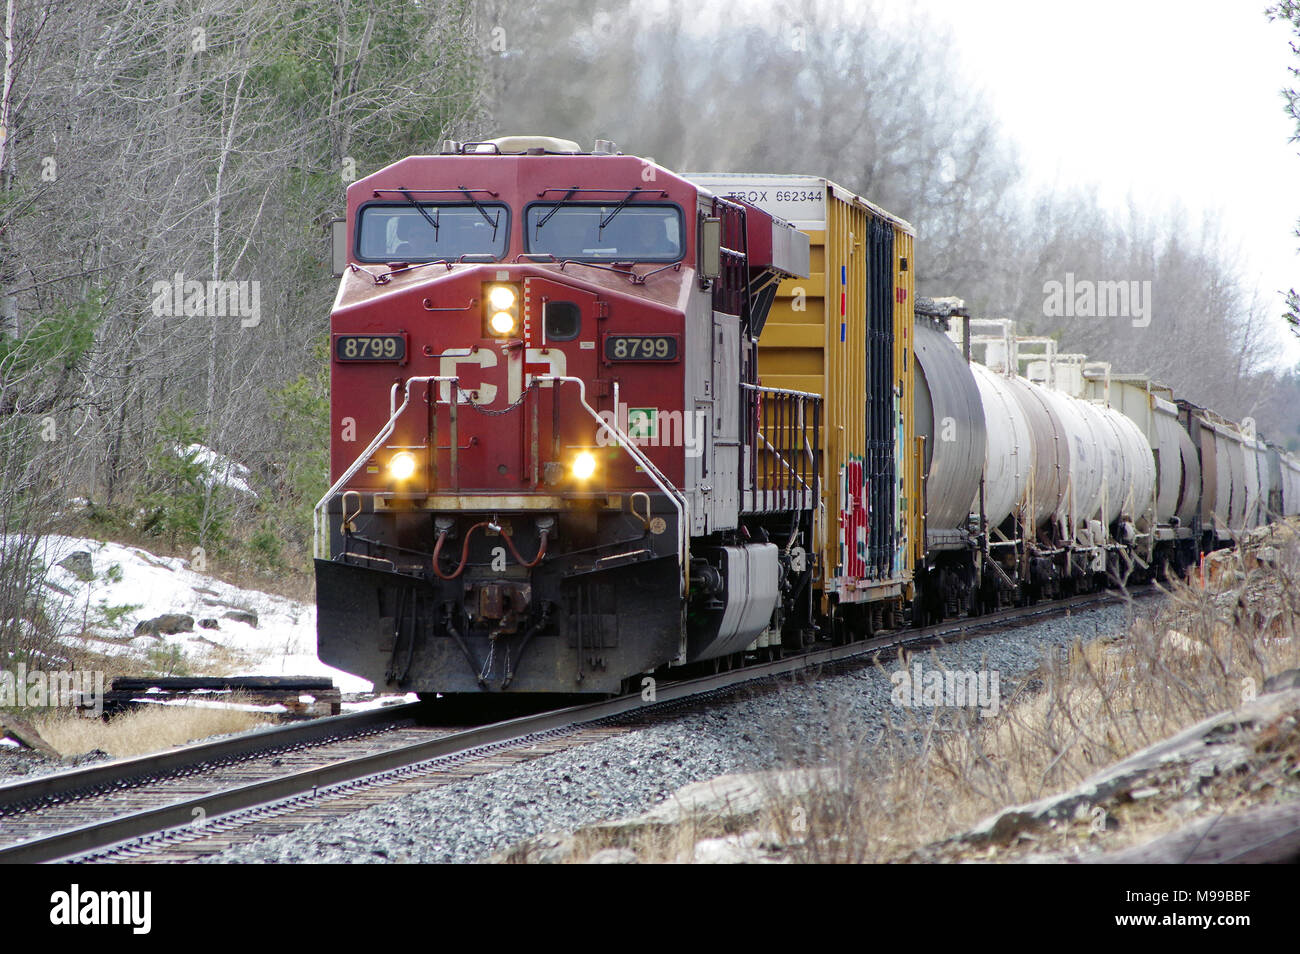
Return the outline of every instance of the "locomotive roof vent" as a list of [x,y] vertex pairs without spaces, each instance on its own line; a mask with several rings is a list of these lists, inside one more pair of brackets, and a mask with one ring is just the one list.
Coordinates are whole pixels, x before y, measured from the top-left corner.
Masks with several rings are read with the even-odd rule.
[[[442,141],[441,155],[586,155],[577,143],[571,140],[554,137],[523,135],[500,137],[488,140],[463,142],[450,139]],[[596,139],[590,155],[623,155],[612,140]]]
[[563,154],[579,154],[583,151],[576,142],[570,140],[543,136],[506,136],[480,142],[466,143],[462,144],[462,151],[467,154],[528,155]]

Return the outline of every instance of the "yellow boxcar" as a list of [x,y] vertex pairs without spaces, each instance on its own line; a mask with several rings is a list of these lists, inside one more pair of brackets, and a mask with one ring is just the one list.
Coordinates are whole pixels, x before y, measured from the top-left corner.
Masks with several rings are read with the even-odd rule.
[[921,524],[919,481],[914,435],[912,334],[914,289],[913,226],[827,179],[808,176],[744,174],[697,174],[688,178],[717,194],[746,201],[788,221],[810,236],[811,277],[783,281],[759,341],[759,373],[761,385],[817,393],[824,397],[822,474],[823,500],[817,542],[822,611],[830,614],[834,605],[910,599]]

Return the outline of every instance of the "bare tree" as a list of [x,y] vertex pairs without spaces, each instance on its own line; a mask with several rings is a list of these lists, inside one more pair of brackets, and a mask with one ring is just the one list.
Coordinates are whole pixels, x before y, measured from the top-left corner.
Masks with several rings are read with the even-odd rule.
[[[14,352],[49,357],[55,369],[24,371],[0,354],[0,413],[14,417],[13,479],[0,485],[5,505],[19,499],[21,485],[48,487],[47,517],[70,495],[83,495],[106,517],[144,533],[151,517],[139,515],[142,501],[174,506],[175,476],[155,467],[181,441],[196,440],[252,467],[258,497],[229,494],[217,480],[195,486],[196,543],[218,538],[221,520],[237,517],[241,535],[266,522],[273,538],[294,543],[309,532],[293,521],[297,498],[326,479],[323,449],[289,463],[282,453],[310,431],[314,447],[324,441],[327,314],[337,282],[328,275],[326,222],[343,208],[344,186],[369,170],[452,136],[466,137],[482,112],[480,65],[470,3],[412,4],[403,0],[311,0],[286,6],[257,0],[126,1],[8,0],[0,108],[9,134],[0,139],[0,185],[10,196],[0,207],[0,297],[23,330]],[[207,297],[190,298],[187,283],[236,283],[259,298],[259,315],[225,314]],[[28,334],[79,315],[77,347],[65,355],[48,356]],[[37,409],[58,414],[57,443],[31,445]],[[49,478],[22,476],[38,458],[58,465]],[[286,481],[283,474],[298,467],[316,467],[312,477]],[[3,513],[0,534],[20,526]]]
[[[1264,11],[1270,22],[1281,19],[1290,23],[1296,37],[1290,41],[1291,52],[1300,59],[1300,3],[1295,0],[1281,0]],[[1290,138],[1290,142],[1300,142],[1300,88],[1289,84],[1281,90],[1285,112],[1296,124],[1296,133]],[[1293,333],[1300,335],[1300,292],[1293,288],[1284,293],[1284,318]],[[1300,77],[1300,65],[1289,65],[1287,69],[1291,75],[1293,84]],[[1300,226],[1295,233],[1300,238]]]

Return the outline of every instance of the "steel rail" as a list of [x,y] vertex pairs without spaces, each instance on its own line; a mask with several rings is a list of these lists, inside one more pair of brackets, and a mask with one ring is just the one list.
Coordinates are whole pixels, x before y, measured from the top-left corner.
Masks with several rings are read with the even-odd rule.
[[559,732],[637,712],[651,714],[757,682],[878,654],[883,650],[938,640],[1042,616],[1054,616],[1087,605],[1121,602],[1151,593],[1152,588],[1132,594],[1098,593],[905,631],[895,631],[845,645],[821,649],[705,677],[656,686],[653,701],[644,701],[638,693],[486,725],[364,756],[342,760],[273,778],[256,781],[48,834],[0,848],[0,863],[38,863],[65,860],[171,829],[194,831],[196,817],[210,823],[236,812],[272,807],[275,802],[298,798],[328,786],[363,782],[420,763],[528,741],[533,736]]
[[6,815],[34,806],[67,802],[88,792],[132,787],[140,783],[191,772],[200,767],[243,760],[292,748],[340,740],[391,724],[414,718],[422,711],[422,703],[408,703],[285,725],[208,742],[202,742],[135,758],[108,761],[45,775],[32,779],[0,785],[0,826]]

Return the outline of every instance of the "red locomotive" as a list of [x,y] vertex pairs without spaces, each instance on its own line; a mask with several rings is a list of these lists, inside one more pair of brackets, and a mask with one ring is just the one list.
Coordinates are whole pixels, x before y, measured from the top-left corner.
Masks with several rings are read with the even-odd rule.
[[802,638],[812,628],[810,549],[819,494],[818,395],[758,386],[756,342],[780,278],[809,273],[807,236],[749,204],[720,198],[648,160],[618,154],[608,142],[585,154],[571,141],[514,136],[483,143],[447,143],[441,155],[405,158],[348,187],[346,264],[331,319],[331,488],[317,509],[318,634],[321,660],[392,690],[443,693],[618,692],[659,667],[720,660]]

